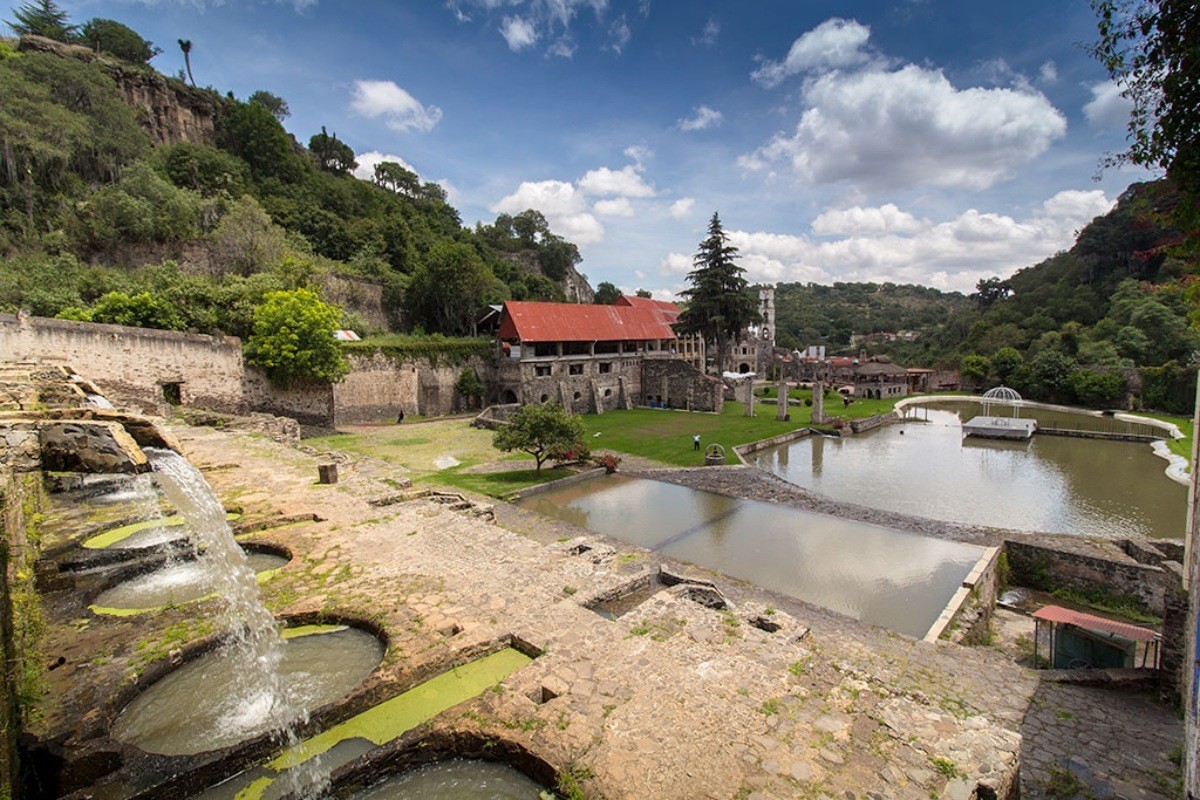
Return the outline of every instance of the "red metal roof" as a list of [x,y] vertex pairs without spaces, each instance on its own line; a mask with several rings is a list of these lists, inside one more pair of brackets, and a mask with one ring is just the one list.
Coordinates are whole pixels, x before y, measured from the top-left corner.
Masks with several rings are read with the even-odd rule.
[[1101,631],[1144,642],[1154,641],[1159,635],[1153,630],[1128,623],[1124,623],[1052,605],[1041,608],[1032,614],[1034,618],[1056,623],[1071,624],[1085,629]]
[[636,296],[629,296],[621,295],[614,305],[621,306],[628,306],[638,308],[654,308],[677,317],[680,312],[680,308],[675,303]]
[[499,332],[500,339],[518,339],[523,342],[563,342],[673,340],[677,338],[670,325],[673,320],[662,308],[642,305],[598,305],[519,301],[507,301],[504,306]]

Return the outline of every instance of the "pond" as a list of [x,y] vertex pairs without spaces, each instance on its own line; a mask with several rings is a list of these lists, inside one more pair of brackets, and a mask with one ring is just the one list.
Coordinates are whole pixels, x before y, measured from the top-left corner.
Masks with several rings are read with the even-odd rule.
[[[1024,530],[1120,537],[1180,538],[1185,532],[1187,488],[1166,476],[1167,462],[1154,454],[1149,444],[1037,434],[1029,441],[1008,441],[962,437],[961,422],[983,412],[980,404],[967,401],[941,401],[907,408],[907,422],[845,439],[816,436],[750,455],[750,462],[817,494],[866,506],[947,521]],[[1141,433],[1157,430],[1102,417],[1023,407],[1021,416],[1035,416],[1043,427]]]
[[654,551],[720,572],[865,621],[920,638],[925,634],[983,552],[978,547],[910,534],[894,529],[753,501],[741,500],[668,483],[612,475],[535,495],[517,502],[521,506]]

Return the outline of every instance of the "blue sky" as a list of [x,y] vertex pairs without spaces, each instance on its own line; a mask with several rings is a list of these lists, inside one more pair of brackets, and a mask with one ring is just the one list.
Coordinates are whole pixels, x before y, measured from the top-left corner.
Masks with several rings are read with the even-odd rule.
[[293,115],[285,125],[303,142],[323,125],[353,147],[365,169],[381,158],[401,159],[427,180],[442,181],[467,224],[534,206],[546,214],[554,231],[579,244],[589,279],[668,296],[679,290],[711,213],[719,211],[753,281],[891,280],[969,291],[981,276],[1006,275],[1070,245],[1076,231],[1144,173],[1111,169],[1094,181],[1099,157],[1123,147],[1126,106],[1080,43],[1094,39],[1094,18],[1086,0],[1011,0],[1005,3],[970,3],[959,0],[686,2],[662,0],[342,0],[59,0],[77,22],[95,16],[120,19],[165,49],[152,63],[169,74],[183,66],[176,39],[191,39],[195,80],[244,97],[262,88],[287,98]]

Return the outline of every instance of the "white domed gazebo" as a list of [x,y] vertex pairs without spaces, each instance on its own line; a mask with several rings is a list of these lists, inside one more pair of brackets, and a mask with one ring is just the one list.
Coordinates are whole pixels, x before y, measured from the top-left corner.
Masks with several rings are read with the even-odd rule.
[[[1019,393],[1014,389],[1004,386],[999,386],[987,391],[983,396],[984,413],[963,424],[963,436],[976,436],[988,438],[1029,439],[1037,429],[1036,420],[1019,417],[1019,411],[1023,401]],[[1011,417],[993,414],[993,406],[1008,407],[1012,409]]]

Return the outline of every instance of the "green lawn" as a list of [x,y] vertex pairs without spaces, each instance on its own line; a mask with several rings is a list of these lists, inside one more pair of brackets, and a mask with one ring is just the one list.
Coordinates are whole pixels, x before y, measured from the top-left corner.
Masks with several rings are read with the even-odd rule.
[[1194,434],[1194,422],[1192,418],[1178,416],[1166,414],[1145,412],[1130,412],[1143,416],[1175,424],[1186,437],[1178,440],[1167,440],[1169,449],[1175,454],[1187,459],[1191,458],[1192,445]]
[[[714,442],[725,447],[727,464],[735,462],[732,447],[783,434],[811,424],[811,407],[801,405],[790,407],[791,421],[777,422],[775,404],[759,404],[754,418],[745,417],[743,403],[726,402],[723,413],[711,414],[653,409],[620,410],[582,417],[592,450],[612,450],[644,457],[677,466],[699,466],[704,464],[703,449]],[[840,399],[831,397],[827,401],[827,413],[846,418],[860,418],[891,411],[897,400],[856,400],[846,409]],[[701,452],[694,451],[692,441],[695,434],[701,435]],[[809,390],[795,390],[799,399],[812,396]]]
[[[371,456],[401,466],[414,483],[457,487],[498,498],[570,474],[567,470],[544,468],[540,476],[530,466],[533,460],[525,454],[506,454],[492,448],[492,431],[474,429],[462,418],[413,424],[349,426],[337,434],[305,440],[311,446]],[[641,409],[608,412],[603,415],[581,415],[592,451],[607,450],[639,456],[675,466],[702,466],[704,448],[715,442],[725,446],[727,463],[736,463],[731,447],[786,433],[810,425],[811,406],[797,405],[790,407],[791,421],[777,422],[775,404],[758,404],[755,418],[744,417],[742,403],[726,402],[723,414]],[[896,400],[855,400],[846,408],[839,397],[830,397],[827,403],[827,413],[846,418],[861,418],[893,410]],[[511,470],[467,473],[472,467],[511,461]],[[460,462],[457,466],[439,468],[437,461],[449,456]],[[693,451],[692,436],[701,435],[701,452]],[[793,390],[796,399],[810,398],[810,390]]]

